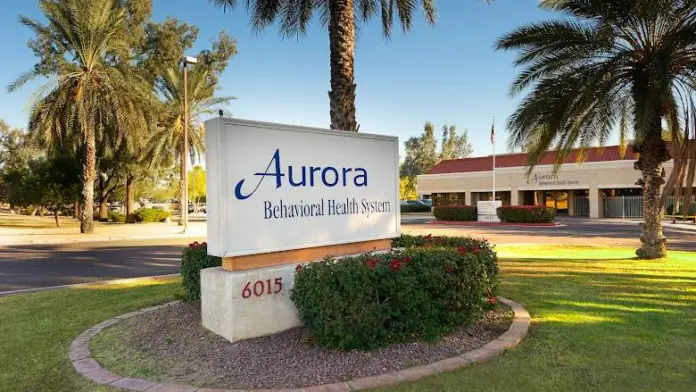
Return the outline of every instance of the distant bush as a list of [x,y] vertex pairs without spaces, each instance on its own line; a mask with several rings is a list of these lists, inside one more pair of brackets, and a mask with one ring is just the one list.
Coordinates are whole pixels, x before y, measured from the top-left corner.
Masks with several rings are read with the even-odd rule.
[[32,215],[33,211],[34,213],[34,208],[33,206],[29,206],[24,209],[24,214],[27,215]]
[[221,258],[216,256],[211,256],[207,254],[207,242],[202,243],[194,242],[183,250],[181,260],[181,268],[182,284],[184,291],[184,299],[187,301],[195,301],[200,300],[200,271],[201,269],[221,266]]
[[[340,350],[370,349],[395,343],[417,340],[436,340],[458,327],[467,325],[488,309],[497,291],[497,279],[498,269],[496,256],[488,242],[465,238],[403,236],[394,241],[406,249],[380,254],[369,254],[336,260],[330,259],[297,267],[291,298],[298,310],[300,318],[320,345]],[[450,246],[457,243],[466,245]]]
[[140,223],[145,222],[165,222],[166,218],[171,217],[171,212],[167,210],[150,208],[140,208],[134,212],[134,218],[136,222]]
[[125,223],[126,219],[126,214],[115,211],[108,211],[108,221],[112,222],[121,223]]
[[432,211],[431,210],[431,207],[427,205],[423,204],[402,204],[400,207],[400,212],[403,213],[428,212]]
[[501,222],[512,223],[550,223],[555,221],[556,210],[553,208],[547,207],[543,205],[530,205],[514,206],[511,205],[507,206],[502,206],[497,208],[497,214]]
[[469,206],[465,205],[447,205],[441,206],[434,207],[433,213],[436,219],[444,221],[475,221],[477,218],[477,211],[476,207]]
[[[688,216],[695,216],[696,214],[696,203],[692,202],[689,208],[689,211]],[[667,216],[668,215],[672,215],[674,210],[674,204],[670,204],[666,209]],[[679,206],[679,212],[675,215],[684,215],[684,206],[683,204]]]

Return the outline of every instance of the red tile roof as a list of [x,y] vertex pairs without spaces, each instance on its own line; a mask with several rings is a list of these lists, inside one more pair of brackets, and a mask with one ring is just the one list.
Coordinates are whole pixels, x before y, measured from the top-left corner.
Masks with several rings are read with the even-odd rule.
[[[493,160],[492,156],[486,156],[484,157],[479,157],[449,160],[442,161],[432,168],[428,174],[435,174],[492,171]],[[607,146],[602,148],[595,147],[584,150],[582,162],[600,162],[609,161],[632,160],[636,159],[632,150],[631,146],[628,146],[625,155],[621,159],[619,146]],[[526,153],[515,153],[513,154],[504,154],[496,156],[496,168],[526,167],[528,165]],[[556,155],[556,151],[548,151],[536,165],[549,165],[553,164]],[[575,163],[579,161],[580,149],[575,149],[562,161],[565,163]]]

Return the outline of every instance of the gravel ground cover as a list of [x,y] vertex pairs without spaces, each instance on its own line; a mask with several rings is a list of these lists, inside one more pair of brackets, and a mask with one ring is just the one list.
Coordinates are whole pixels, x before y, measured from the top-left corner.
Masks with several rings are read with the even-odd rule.
[[445,359],[482,346],[506,331],[513,317],[512,311],[504,305],[485,314],[476,324],[458,330],[436,343],[418,342],[394,345],[371,352],[350,351],[344,352],[329,350],[313,344],[307,329],[297,328],[279,334],[232,343],[200,327],[200,303],[183,303],[144,314],[119,323],[105,330],[91,341],[92,356],[107,369],[123,375],[205,387],[250,389],[255,388],[292,388],[343,381],[400,370]]

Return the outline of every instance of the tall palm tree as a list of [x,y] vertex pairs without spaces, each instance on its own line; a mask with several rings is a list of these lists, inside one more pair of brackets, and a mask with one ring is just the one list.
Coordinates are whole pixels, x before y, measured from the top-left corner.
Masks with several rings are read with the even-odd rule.
[[[204,132],[201,117],[216,114],[215,107],[228,104],[233,98],[228,96],[218,97],[214,95],[216,87],[216,78],[211,77],[211,70],[202,65],[189,70],[187,84],[188,118],[184,118],[184,85],[180,68],[169,68],[163,72],[161,79],[157,84],[159,92],[163,99],[164,109],[160,119],[160,123],[150,140],[150,150],[147,160],[154,164],[166,160],[168,156],[175,156],[179,161],[180,168],[179,191],[179,197],[181,208],[188,208],[185,198],[185,181],[187,177],[186,164],[188,157],[184,156],[184,121],[188,122],[188,148],[192,156],[199,155],[204,151]],[[183,224],[183,215],[179,224]]]
[[[27,17],[20,17],[21,22],[33,30],[37,37],[34,43],[44,48],[42,61],[30,71],[23,74],[7,88],[13,92],[31,79],[41,76],[52,76],[55,80],[41,89],[31,108],[29,130],[50,146],[60,145],[65,140],[77,140],[83,153],[81,179],[81,196],[83,204],[80,229],[83,234],[93,232],[94,190],[96,151],[97,140],[108,137],[117,143],[131,130],[146,128],[146,117],[142,115],[143,101],[150,94],[147,85],[130,72],[118,64],[117,54],[127,51],[124,40],[116,39],[123,31],[125,20],[125,12],[118,0],[40,0],[39,5],[48,23],[44,24]],[[116,133],[107,135],[111,131]]]
[[[245,0],[246,6],[252,15],[252,24],[255,30],[264,29],[279,20],[281,33],[285,36],[297,36],[306,33],[306,29],[315,11],[319,11],[322,23],[328,27],[330,48],[331,88],[328,94],[330,107],[331,129],[357,131],[359,127],[356,121],[355,104],[356,86],[354,80],[354,64],[356,15],[359,20],[366,21],[379,14],[381,18],[384,36],[387,38],[391,36],[395,15],[405,32],[411,29],[416,8],[421,5],[428,23],[433,25],[436,17],[435,0],[300,0],[290,1],[268,0]],[[237,0],[210,0],[224,8],[237,6]]]
[[559,163],[573,147],[584,147],[596,142],[604,144],[613,131],[618,129],[621,140],[627,140],[632,127],[635,149],[640,155],[634,167],[641,172],[641,179],[636,183],[642,185],[644,221],[641,225],[641,247],[635,252],[642,258],[657,258],[666,255],[666,241],[662,232],[661,220],[660,188],[664,181],[663,163],[671,159],[662,136],[662,121],[668,119],[679,127],[696,86],[696,0],[544,0],[542,6],[562,13],[564,18],[525,25],[502,37],[497,43],[498,49],[519,50],[516,65],[524,68],[510,87],[513,95],[528,90],[519,106],[509,119],[508,124],[511,133],[509,144],[513,147],[529,147],[530,165],[534,165],[546,150],[553,147],[559,150],[556,158]]

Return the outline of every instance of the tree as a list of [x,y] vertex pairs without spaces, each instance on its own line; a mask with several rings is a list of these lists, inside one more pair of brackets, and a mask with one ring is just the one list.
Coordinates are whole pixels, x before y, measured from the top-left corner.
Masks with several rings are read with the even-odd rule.
[[22,15],[21,22],[33,30],[37,37],[28,43],[40,60],[33,69],[21,75],[8,87],[8,91],[15,91],[31,79],[41,76],[54,76],[58,82],[46,84],[31,108],[29,130],[43,140],[47,146],[58,146],[66,138],[77,140],[83,152],[81,178],[81,198],[83,204],[80,229],[83,234],[93,232],[94,190],[97,140],[107,137],[106,132],[116,132],[110,136],[115,142],[121,142],[126,132],[147,129],[147,119],[143,110],[143,103],[149,100],[151,91],[139,76],[129,69],[128,58],[130,40],[124,38],[131,34],[130,28],[137,17],[132,17],[132,11],[143,12],[142,0],[125,1],[107,0],[39,0],[39,6],[47,21],[46,25]]
[[443,135],[441,149],[440,160],[454,159],[458,159],[470,157],[474,150],[468,140],[468,133],[466,129],[463,134],[458,136],[456,133],[456,125],[449,126],[445,124],[442,128]]
[[206,173],[202,166],[196,165],[192,170],[188,172],[188,194],[196,207],[199,201],[203,198],[207,198],[206,181]]
[[660,188],[664,181],[663,163],[671,158],[661,137],[663,120],[671,119],[673,124],[679,124],[696,86],[696,2],[683,0],[544,0],[541,7],[564,13],[563,19],[528,24],[502,37],[497,43],[498,49],[519,50],[516,65],[524,67],[510,88],[513,95],[529,91],[508,121],[511,146],[529,146],[530,169],[551,146],[558,150],[557,165],[576,146],[586,147],[596,142],[602,145],[616,127],[623,141],[629,133],[629,125],[633,128],[634,148],[640,155],[634,167],[642,173],[637,183],[642,187],[644,221],[641,225],[641,247],[635,252],[641,258],[656,258],[666,256],[666,243],[661,224]]
[[437,151],[437,141],[434,135],[434,127],[432,123],[426,122],[424,128],[424,133],[419,137],[412,137],[405,142],[405,149],[406,155],[403,163],[400,169],[400,177],[411,177],[415,178],[415,176],[426,173],[439,162],[439,157]]
[[[255,30],[262,30],[279,21],[281,34],[286,37],[294,37],[305,34],[308,25],[315,11],[319,12],[323,24],[328,27],[330,49],[331,89],[328,94],[330,108],[331,128],[337,130],[358,131],[359,127],[356,120],[355,109],[356,86],[354,79],[354,66],[356,15],[359,21],[366,22],[377,15],[381,17],[383,34],[386,39],[391,36],[394,18],[398,19],[404,31],[411,29],[415,11],[420,2],[426,19],[429,24],[434,24],[436,15],[435,0],[328,0],[324,1],[308,0],[285,1],[271,0],[245,1],[251,15],[252,25]],[[234,8],[237,4],[237,0],[210,0],[224,9],[228,7]]]
[[416,177],[401,177],[400,180],[400,200],[415,200],[419,198],[416,192]]

